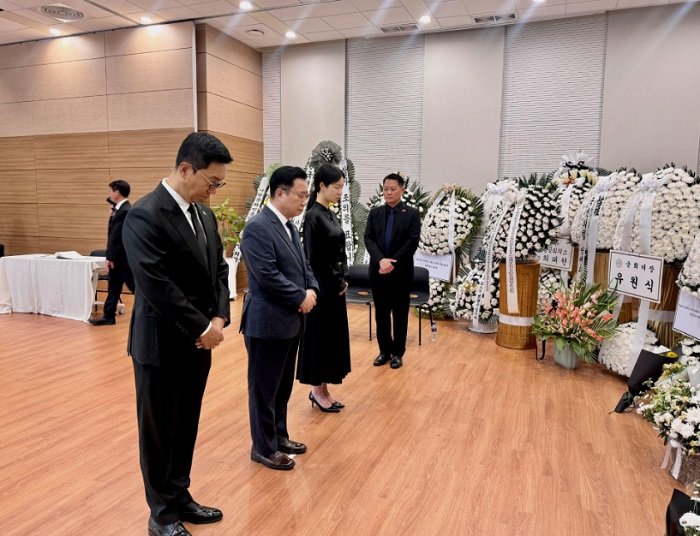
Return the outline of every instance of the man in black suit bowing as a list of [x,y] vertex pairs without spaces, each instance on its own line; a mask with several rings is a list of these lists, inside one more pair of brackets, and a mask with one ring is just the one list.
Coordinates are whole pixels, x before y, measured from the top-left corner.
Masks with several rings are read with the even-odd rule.
[[124,224],[123,239],[136,284],[135,304],[130,327],[128,351],[134,361],[141,468],[145,485],[146,497],[151,513],[147,529],[150,536],[185,536],[190,534],[181,522],[212,523],[223,518],[219,509],[198,505],[189,493],[190,473],[203,395],[211,363],[211,350],[223,342],[223,330],[229,319],[228,265],[225,261],[215,219],[210,209],[202,204],[224,184],[226,165],[232,161],[229,151],[216,137],[205,133],[191,133],[180,145],[174,170],[151,192],[133,206]]
[[[419,242],[421,225],[418,211],[401,201],[404,190],[404,178],[397,174],[390,174],[383,179],[383,194],[386,204],[373,208],[369,213],[364,237],[366,248],[370,256],[369,272],[375,311],[377,337],[380,353],[373,363],[377,367],[391,361],[391,368],[396,369],[401,367],[406,343],[410,294],[414,273],[414,263],[413,258]],[[391,327],[393,318],[393,338]]]
[[248,291],[243,307],[241,327],[249,357],[248,370],[249,412],[252,441],[251,459],[272,469],[291,470],[296,463],[287,454],[303,454],[308,449],[304,444],[290,440],[287,428],[287,406],[292,390],[297,352],[305,315],[315,306],[318,292],[318,284],[305,257],[299,241],[299,233],[291,220],[303,211],[307,198],[306,173],[299,167],[284,166],[277,169],[270,178],[270,203],[248,222],[242,235],[241,246],[248,274]]
[[108,225],[108,239],[106,253],[106,264],[109,271],[108,292],[104,305],[102,318],[88,320],[93,325],[110,325],[115,324],[116,312],[124,283],[133,293],[134,289],[133,275],[129,266],[122,238],[123,225],[131,205],[128,199],[130,192],[130,185],[125,180],[116,180],[109,183],[110,194],[107,201],[113,203],[112,211]]

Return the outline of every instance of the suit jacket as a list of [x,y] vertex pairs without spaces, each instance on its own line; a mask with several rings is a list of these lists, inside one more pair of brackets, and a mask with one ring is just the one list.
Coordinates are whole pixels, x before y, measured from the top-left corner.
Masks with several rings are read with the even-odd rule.
[[214,316],[230,319],[228,280],[228,266],[223,257],[223,250],[214,215],[208,207],[197,203],[207,241],[207,259],[201,252],[194,233],[181,209],[163,185],[159,184],[155,190],[138,201],[130,210],[124,224],[123,238],[129,263],[133,272],[136,289],[136,299],[129,332],[128,352],[138,363],[148,365],[166,365],[173,360],[189,358],[198,351],[194,345]]
[[[413,272],[414,264],[413,257],[418,246],[421,228],[420,218],[417,209],[409,207],[403,202],[395,206],[395,212],[391,243],[385,252],[384,249],[384,239],[387,215],[387,205],[372,208],[369,213],[364,236],[366,248],[370,256],[370,281],[377,285],[383,281],[394,281],[411,284],[413,280]],[[379,261],[383,258],[391,258],[396,259],[393,272],[386,275],[379,274]]]
[[123,225],[131,205],[129,201],[125,201],[118,210],[115,211],[109,221],[108,228],[108,239],[106,253],[106,258],[116,264],[125,264],[127,259],[122,237]]
[[297,309],[306,297],[306,289],[313,289],[318,293],[318,284],[301,248],[294,245],[282,223],[269,207],[264,207],[261,212],[249,220],[244,229],[241,240],[241,247],[248,275],[248,291],[243,307],[240,330],[248,337],[275,339],[289,339],[299,335],[304,317]]

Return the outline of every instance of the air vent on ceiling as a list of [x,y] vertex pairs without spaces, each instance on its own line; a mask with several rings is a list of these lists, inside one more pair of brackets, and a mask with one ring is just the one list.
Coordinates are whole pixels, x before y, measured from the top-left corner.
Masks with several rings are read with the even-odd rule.
[[261,37],[265,35],[265,32],[261,29],[255,28],[251,28],[246,31],[246,33],[254,37]]
[[475,23],[480,24],[491,23],[506,22],[517,19],[515,13],[509,13],[511,14],[499,15],[495,15],[475,17],[474,19]]
[[39,12],[55,19],[65,22],[80,20],[85,18],[84,13],[75,9],[66,6],[58,5],[48,5],[39,7]]
[[382,33],[391,33],[412,32],[418,30],[418,25],[414,23],[407,23],[405,24],[401,24],[389,26],[381,27]]

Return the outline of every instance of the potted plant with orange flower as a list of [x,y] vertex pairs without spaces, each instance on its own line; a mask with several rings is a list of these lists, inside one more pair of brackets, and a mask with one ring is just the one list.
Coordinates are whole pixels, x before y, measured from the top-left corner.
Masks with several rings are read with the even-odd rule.
[[578,281],[569,287],[563,285],[552,293],[551,298],[545,303],[540,304],[540,311],[534,320],[533,333],[544,339],[554,339],[554,360],[564,368],[576,369],[579,358],[590,363],[595,361],[595,351],[605,339],[611,337],[618,329],[612,313],[616,303],[616,294],[597,285],[586,285],[585,282]]

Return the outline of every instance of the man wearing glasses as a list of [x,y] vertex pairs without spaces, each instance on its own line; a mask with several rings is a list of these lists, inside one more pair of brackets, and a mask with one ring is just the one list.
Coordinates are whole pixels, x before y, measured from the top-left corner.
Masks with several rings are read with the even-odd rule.
[[299,167],[281,166],[270,176],[270,203],[248,222],[242,235],[241,246],[248,275],[248,291],[243,307],[241,326],[248,355],[249,416],[252,439],[251,459],[272,469],[291,470],[296,462],[288,456],[305,453],[307,448],[304,444],[290,439],[287,427],[287,406],[292,391],[297,353],[304,315],[314,308],[318,292],[318,285],[300,244],[298,231],[291,220],[303,212],[307,198],[306,172]]
[[132,207],[124,223],[123,240],[136,285],[135,303],[129,333],[128,352],[134,361],[141,469],[145,485],[146,497],[151,513],[148,523],[148,533],[152,536],[185,536],[191,534],[181,522],[211,523],[221,520],[221,510],[197,504],[189,493],[190,474],[202,400],[211,363],[211,350],[223,342],[223,329],[229,322],[228,266],[225,261],[215,219],[210,209],[202,204],[224,184],[226,165],[232,161],[229,151],[216,137],[205,133],[191,133],[181,144],[173,171],[156,188]]

